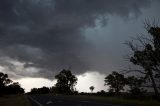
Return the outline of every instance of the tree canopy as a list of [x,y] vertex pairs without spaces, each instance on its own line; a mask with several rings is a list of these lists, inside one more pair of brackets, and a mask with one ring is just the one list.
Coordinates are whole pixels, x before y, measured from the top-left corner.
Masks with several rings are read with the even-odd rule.
[[72,74],[70,70],[67,70],[63,69],[59,74],[54,77],[57,79],[57,82],[55,86],[56,86],[59,92],[60,93],[65,94],[69,94],[74,92],[74,87],[77,83],[77,77],[76,76]]
[[124,85],[125,87],[126,82],[124,81],[126,81],[124,77],[125,76],[119,73],[114,71],[114,73],[113,71],[111,75],[110,73],[107,77],[106,75],[104,82],[105,80],[105,85],[109,85],[110,89],[111,89],[117,94],[119,94],[120,91],[123,90]]
[[31,94],[45,94],[50,93],[50,89],[47,87],[44,86],[40,88],[32,88],[30,92],[28,93]]
[[92,93],[95,87],[94,86],[90,86],[89,88],[91,91]]
[[1,72],[0,73],[0,95],[5,94],[23,94],[24,93],[24,89],[22,88],[21,87],[19,83],[17,82],[13,82],[10,78],[9,80],[8,75]]
[[141,95],[147,91],[145,89],[144,91],[142,84],[144,83],[144,79],[142,78],[137,78],[134,76],[130,76],[126,78],[126,83],[129,87],[130,88],[129,92],[134,96]]
[[154,90],[156,98],[158,98],[159,94],[158,88],[158,83],[160,80],[160,27],[159,27],[155,25],[146,24],[146,29],[149,34],[149,37],[144,36],[142,35],[138,36],[138,40],[140,45],[138,46],[132,42],[129,42],[127,43],[132,50],[133,51],[133,55],[130,58],[130,62],[131,62],[135,65],[141,66],[144,69],[140,70],[132,70],[138,72],[145,74],[144,75],[144,79],[145,79],[151,82],[152,85],[151,85]]

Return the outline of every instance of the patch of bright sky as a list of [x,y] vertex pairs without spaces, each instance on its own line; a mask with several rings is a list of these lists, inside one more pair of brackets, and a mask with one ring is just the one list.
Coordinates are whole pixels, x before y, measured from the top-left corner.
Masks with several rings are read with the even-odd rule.
[[[107,91],[108,87],[106,86],[104,86],[104,81],[105,75],[101,74],[97,72],[90,72],[77,76],[78,80],[77,82],[76,89],[77,90],[80,92],[90,92],[89,86],[90,88],[90,86],[94,86],[95,87],[94,92],[100,91],[103,90]],[[13,81],[18,82],[19,82],[22,87],[25,88],[25,91],[28,92],[33,88],[39,88],[44,86],[49,87],[51,87],[55,85],[56,81],[56,80],[51,81],[51,80],[46,79],[42,78],[21,78],[23,79],[15,80]]]
[[32,88],[39,88],[44,86],[48,87],[52,87],[56,82],[55,80],[53,81],[47,79],[41,78],[23,78],[18,80],[14,80],[12,81],[19,82],[21,86],[21,87],[25,89],[25,92],[29,92]]
[[101,74],[97,72],[89,72],[85,73],[81,75],[78,76],[78,81],[76,87],[78,91],[83,92],[90,92],[90,91],[89,87],[92,86],[96,87],[95,88],[93,92],[95,92],[103,90],[107,91],[108,87],[106,86],[104,86],[104,81],[105,75],[103,74]]

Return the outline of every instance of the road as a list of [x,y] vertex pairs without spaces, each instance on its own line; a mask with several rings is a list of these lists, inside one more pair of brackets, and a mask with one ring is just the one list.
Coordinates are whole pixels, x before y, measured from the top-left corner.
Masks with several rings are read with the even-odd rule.
[[77,98],[66,97],[49,95],[32,95],[28,96],[28,97],[30,101],[32,106],[122,106],[120,105],[115,105],[105,102],[96,101],[88,100],[81,100]]

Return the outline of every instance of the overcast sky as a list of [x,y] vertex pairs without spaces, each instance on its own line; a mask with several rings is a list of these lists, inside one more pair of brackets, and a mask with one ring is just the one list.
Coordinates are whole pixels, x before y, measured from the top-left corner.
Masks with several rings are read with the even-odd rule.
[[[160,19],[159,9],[160,10],[160,0],[0,0],[0,71],[8,74],[13,79],[20,82],[22,86],[28,90],[33,87],[48,86],[53,86],[55,82],[54,76],[63,69],[70,69],[79,78],[79,82],[76,88],[81,91],[89,91],[88,87],[95,84],[96,90],[106,89],[108,87],[104,87],[104,77],[109,73],[127,68],[130,64],[124,60],[124,56],[131,52],[129,50],[123,43],[131,37],[136,36],[136,34],[145,32],[143,23],[146,18],[151,19]],[[88,80],[88,85],[84,86],[84,79]],[[36,80],[37,85],[27,83]]]

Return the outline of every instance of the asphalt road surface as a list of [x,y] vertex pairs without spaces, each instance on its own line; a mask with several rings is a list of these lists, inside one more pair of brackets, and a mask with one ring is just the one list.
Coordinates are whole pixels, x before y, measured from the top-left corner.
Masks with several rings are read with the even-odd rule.
[[32,95],[28,96],[28,97],[30,101],[32,106],[122,106],[120,105],[114,105],[110,103],[97,101],[87,100],[83,100],[76,98],[68,97],[64,97],[49,95]]

